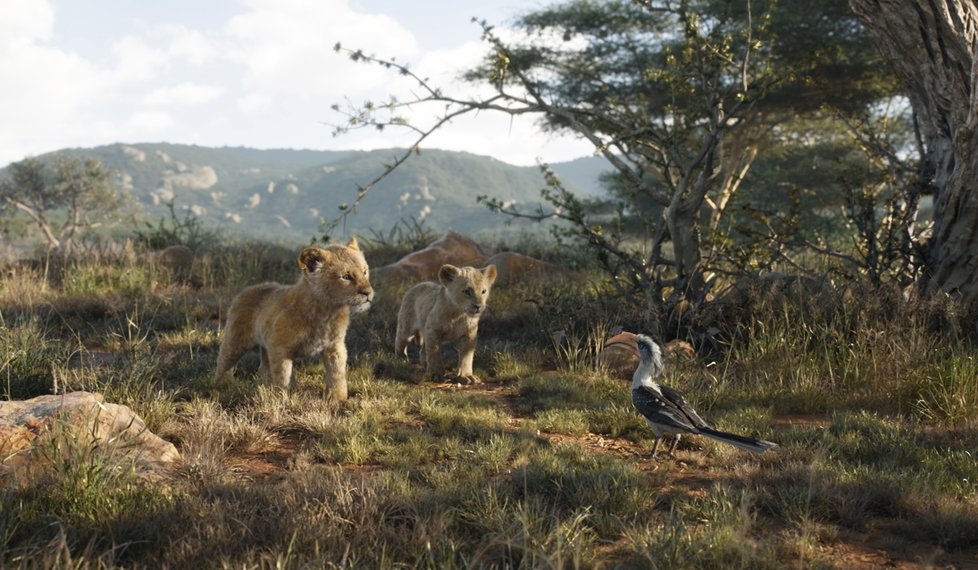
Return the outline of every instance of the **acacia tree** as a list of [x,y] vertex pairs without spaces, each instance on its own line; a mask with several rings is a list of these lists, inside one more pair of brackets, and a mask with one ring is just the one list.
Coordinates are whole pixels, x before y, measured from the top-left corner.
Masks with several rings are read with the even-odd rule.
[[978,222],[978,142],[975,137],[978,126],[978,5],[969,0],[954,0],[937,3],[920,0],[850,0],[853,10],[870,32],[881,52],[899,76],[918,117],[925,146],[924,158],[932,174],[932,184],[935,190],[933,235],[928,245],[925,292],[943,291],[958,297],[973,315],[978,313],[978,243],[975,239]]
[[[599,4],[582,2],[563,5],[524,16],[520,23],[531,39],[520,45],[505,46],[494,41],[496,52],[505,56],[504,65],[489,66],[471,76],[499,77],[501,85],[516,85],[540,102],[548,128],[571,130],[588,138],[615,169],[626,200],[621,207],[639,215],[649,240],[647,249],[636,252],[623,243],[620,231],[604,235],[604,225],[587,220],[571,194],[557,190],[550,198],[572,223],[569,233],[582,238],[594,248],[613,275],[651,293],[655,302],[671,289],[673,301],[686,297],[701,301],[705,288],[701,219],[706,209],[710,229],[716,227],[724,209],[757,154],[755,141],[764,128],[754,106],[774,80],[770,72],[770,52],[767,48],[769,12],[757,17],[738,3],[726,2],[711,7],[704,3]],[[558,36],[564,41],[552,43],[531,40]],[[654,207],[634,211],[641,201],[650,202]]]
[[12,214],[19,212],[28,216],[38,228],[46,240],[49,249],[57,249],[69,253],[80,230],[99,227],[109,215],[121,206],[121,197],[113,182],[112,175],[99,161],[88,158],[83,161],[69,156],[58,156],[52,166],[37,158],[32,157],[10,165],[8,174],[0,182],[0,211]]
[[[348,50],[352,59],[382,64],[416,80],[421,94],[409,100],[347,108],[349,123],[340,128],[407,126],[419,134],[413,150],[430,134],[460,114],[489,110],[538,116],[546,128],[576,133],[590,141],[616,171],[620,217],[595,217],[549,173],[543,197],[554,207],[526,212],[486,199],[489,206],[510,215],[540,219],[554,217],[570,223],[558,230],[589,245],[617,283],[644,291],[657,309],[666,299],[701,301],[707,288],[703,250],[719,227],[729,204],[762,146],[776,140],[771,134],[783,117],[817,109],[828,100],[825,94],[836,95],[834,106],[863,106],[878,97],[881,88],[872,68],[863,58],[858,27],[843,0],[782,13],[767,3],[742,0],[666,0],[638,2],[570,2],[526,15],[516,22],[523,38],[504,43],[486,23],[481,24],[491,51],[484,65],[468,74],[466,78],[492,86],[492,94],[480,99],[453,98],[402,64]],[[444,105],[444,112],[429,126],[410,124],[398,114],[404,108],[427,104]],[[618,228],[624,214],[641,223],[645,241],[637,247]],[[842,76],[853,90],[844,97],[828,85]],[[360,191],[360,196],[407,157],[407,153]],[[816,50],[803,41],[822,42]]]
[[[467,75],[468,80],[490,83],[494,93],[483,99],[458,99],[449,96],[399,63],[367,56],[358,50],[349,52],[352,58],[392,67],[416,80],[422,91],[417,99],[348,109],[349,124],[344,127],[406,125],[399,115],[401,108],[426,103],[445,105],[445,111],[433,125],[415,128],[419,135],[415,148],[433,131],[461,114],[485,110],[538,115],[548,128],[571,131],[589,140],[625,182],[632,199],[648,199],[659,207],[655,216],[648,219],[649,246],[637,252],[623,244],[622,235],[589,218],[581,204],[551,176],[544,196],[555,208],[549,211],[524,212],[489,201],[490,206],[515,216],[560,218],[571,223],[564,231],[590,244],[612,275],[659,298],[664,288],[682,295],[702,296],[705,286],[701,256],[701,211],[708,206],[718,217],[756,152],[750,143],[751,110],[765,83],[771,83],[769,57],[758,47],[765,32],[765,16],[753,20],[740,3],[726,2],[707,19],[694,1],[639,4],[632,2],[574,2],[525,16],[518,24],[526,34],[526,43],[506,44],[496,36],[492,27],[483,23],[483,37],[492,49],[485,65]],[[743,144],[723,145],[734,131]],[[372,184],[360,189],[361,197]],[[660,279],[666,271],[672,279]]]

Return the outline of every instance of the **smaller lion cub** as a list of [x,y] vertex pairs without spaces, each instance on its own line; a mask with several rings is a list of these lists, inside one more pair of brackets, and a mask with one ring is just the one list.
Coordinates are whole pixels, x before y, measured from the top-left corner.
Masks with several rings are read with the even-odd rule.
[[328,400],[340,401],[347,400],[347,352],[345,341],[351,310],[365,311],[375,295],[369,281],[369,267],[354,237],[346,246],[335,244],[323,248],[307,247],[297,256],[302,275],[294,286],[270,282],[247,287],[234,298],[228,310],[227,321],[218,357],[217,376],[220,383],[230,380],[230,371],[247,351],[256,346],[260,347],[260,375],[270,384],[284,388],[291,388],[293,359],[321,354],[325,370],[325,385]]
[[424,349],[427,375],[435,380],[440,380],[445,372],[441,354],[442,344],[455,342],[459,357],[459,364],[456,379],[462,383],[473,384],[482,382],[473,372],[473,362],[479,318],[485,309],[491,287],[497,276],[496,265],[490,265],[481,270],[470,267],[461,268],[446,263],[440,269],[438,274],[440,283],[428,282],[419,283],[408,290],[403,297],[399,311],[395,343],[395,352],[407,356],[407,344],[413,339]]

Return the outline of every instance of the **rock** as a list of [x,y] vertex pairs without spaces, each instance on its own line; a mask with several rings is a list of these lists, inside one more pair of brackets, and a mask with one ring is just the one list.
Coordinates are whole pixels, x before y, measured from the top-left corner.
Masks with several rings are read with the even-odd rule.
[[[598,356],[598,363],[607,368],[611,376],[630,380],[639,362],[636,346],[636,334],[626,331],[613,336],[606,340],[604,347]],[[678,339],[674,339],[662,345],[663,356],[666,364],[692,361],[697,357],[694,347],[688,342]]]
[[518,279],[528,274],[545,270],[550,264],[535,258],[514,252],[501,252],[491,256],[483,262],[486,267],[491,264],[496,266],[497,270],[497,283],[508,283]]
[[105,403],[101,394],[85,392],[73,392],[62,395],[47,395],[21,401],[0,401],[0,477],[39,465],[46,460],[45,455],[56,449],[72,449],[63,445],[63,437],[76,444],[75,449],[87,449],[95,445],[122,458],[132,460],[139,475],[154,476],[181,457],[174,445],[162,439],[146,429],[144,422],[128,406]]
[[371,270],[371,279],[375,279],[379,282],[416,281],[435,279],[441,266],[447,263],[459,266],[481,267],[490,253],[470,238],[454,232],[448,232],[424,249],[409,254],[394,263]]
[[667,342],[663,347],[664,357],[667,362],[689,362],[695,360],[697,356],[696,351],[692,344],[686,341],[678,339],[674,339]]
[[622,332],[606,340],[604,347],[598,355],[598,362],[601,366],[606,368],[610,376],[631,379],[638,363],[636,344],[636,334],[629,332]]
[[194,252],[189,247],[182,245],[173,245],[160,250],[147,253],[140,257],[142,260],[157,264],[167,270],[180,281],[184,281],[189,279],[191,274],[194,258]]
[[394,263],[371,270],[371,278],[379,283],[388,282],[413,282],[437,279],[438,271],[442,265],[448,263],[458,266],[470,266],[480,268],[492,264],[497,266],[497,283],[509,282],[529,273],[550,267],[546,262],[515,252],[502,252],[494,254],[473,240],[455,232],[448,232],[424,249],[409,254]]

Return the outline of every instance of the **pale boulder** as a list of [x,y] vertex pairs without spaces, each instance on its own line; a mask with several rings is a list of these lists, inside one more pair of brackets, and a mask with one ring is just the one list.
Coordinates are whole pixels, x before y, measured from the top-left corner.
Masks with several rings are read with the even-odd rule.
[[440,267],[446,263],[458,266],[482,267],[490,253],[472,239],[457,233],[449,231],[424,249],[409,254],[394,263],[371,270],[371,278],[381,282],[422,281],[436,278]]
[[607,369],[609,374],[614,377],[630,378],[637,366],[638,360],[636,349],[636,334],[629,332],[622,332],[607,339],[598,357],[598,364]]
[[[142,420],[128,406],[104,403],[102,394],[86,392],[73,392],[61,395],[47,395],[21,401],[0,401],[0,479],[21,471],[27,472],[43,463],[54,449],[89,449],[94,446],[123,460],[132,460],[139,475],[151,476],[161,472],[180,457],[175,446],[149,431]],[[67,441],[75,445],[63,445]]]
[[484,261],[484,266],[495,265],[497,269],[497,283],[507,283],[514,282],[525,276],[532,274],[539,273],[547,269],[549,264],[541,260],[515,252],[501,252],[493,255]]
[[410,253],[394,263],[371,269],[371,278],[379,283],[417,282],[427,280],[436,280],[440,267],[446,263],[461,267],[468,266],[480,268],[495,265],[497,269],[497,284],[514,282],[529,274],[546,270],[550,265],[543,261],[515,252],[501,252],[495,254],[470,238],[458,233],[449,231],[422,250]]

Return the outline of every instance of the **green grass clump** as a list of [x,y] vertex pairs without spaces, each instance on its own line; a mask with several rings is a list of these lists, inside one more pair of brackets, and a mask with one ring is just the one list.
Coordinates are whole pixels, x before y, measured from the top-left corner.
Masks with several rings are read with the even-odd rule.
[[940,424],[951,425],[966,424],[975,419],[978,408],[978,361],[968,347],[962,347],[942,356],[920,374],[917,391],[919,396],[915,403],[916,410],[923,418]]
[[[28,476],[20,475],[11,479],[13,483],[0,490],[0,533],[5,545],[24,544],[24,549],[0,550],[0,565],[25,566],[44,561],[94,558],[119,563],[127,559],[137,559],[153,548],[146,541],[160,538],[154,521],[168,516],[179,500],[178,492],[168,486],[150,485],[138,478],[134,458],[118,452],[117,445],[86,443],[57,421],[43,444],[32,449],[40,458]],[[128,545],[124,550],[118,545]],[[51,545],[59,546],[53,551]]]
[[504,430],[507,425],[507,417],[492,400],[449,392],[443,392],[424,399],[418,402],[417,413],[427,429],[437,436],[452,436],[467,441],[475,441]]
[[160,268],[147,265],[123,264],[101,264],[97,265],[81,263],[73,265],[65,270],[62,285],[64,295],[81,299],[96,297],[119,296],[125,298],[138,298],[149,294],[159,282],[161,278],[169,282],[169,277],[161,272]]
[[651,492],[644,477],[634,467],[619,461],[566,446],[542,446],[518,460],[510,480],[510,492],[523,499],[538,494],[549,498],[550,504],[565,514],[589,510],[592,528],[603,538],[615,537],[623,524],[651,516],[657,501],[655,493]]
[[518,568],[577,568],[593,566],[596,562],[595,553],[599,541],[590,524],[588,509],[582,509],[562,517],[553,506],[540,499],[516,501],[501,497],[491,490],[460,507],[460,518],[480,537],[472,555],[466,562],[468,566]]
[[[913,538],[909,530],[936,543],[961,548],[976,544],[969,532],[978,527],[978,509],[973,508],[974,499],[978,496],[978,466],[970,450],[977,442],[973,434],[957,441],[931,437],[926,426],[864,412],[836,414],[828,430],[783,433],[781,443],[793,451],[761,469],[759,476],[760,502],[779,516],[789,520],[825,522],[862,530],[879,520],[906,521],[893,526],[894,532]],[[928,520],[928,525],[909,524],[914,520]]]
[[5,399],[26,399],[56,391],[57,380],[53,371],[63,369],[73,353],[75,344],[59,342],[55,335],[36,318],[30,318],[20,321],[9,321],[3,318],[3,313],[0,309],[0,394]]
[[773,542],[762,543],[754,539],[755,533],[761,531],[757,522],[757,511],[750,493],[723,485],[715,485],[705,497],[694,499],[684,503],[663,520],[627,530],[627,555],[634,565],[661,568],[696,569],[701,568],[783,568],[783,563]]

